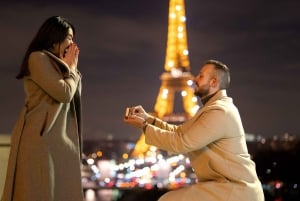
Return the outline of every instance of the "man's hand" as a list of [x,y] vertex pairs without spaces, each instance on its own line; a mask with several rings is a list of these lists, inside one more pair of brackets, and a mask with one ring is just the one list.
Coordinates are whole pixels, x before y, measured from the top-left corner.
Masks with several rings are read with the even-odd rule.
[[124,117],[124,122],[128,124],[137,128],[142,128],[143,124],[145,120],[141,117],[138,116],[134,114],[129,114],[128,116]]
[[129,108],[126,108],[125,116],[124,118],[124,122],[128,124],[138,128],[142,128],[143,127],[143,123],[151,116],[143,109],[144,108],[140,105],[132,107]]
[[137,105],[139,106],[136,106],[132,108],[133,114],[134,114],[144,119],[145,122],[150,116],[143,108],[141,105]]

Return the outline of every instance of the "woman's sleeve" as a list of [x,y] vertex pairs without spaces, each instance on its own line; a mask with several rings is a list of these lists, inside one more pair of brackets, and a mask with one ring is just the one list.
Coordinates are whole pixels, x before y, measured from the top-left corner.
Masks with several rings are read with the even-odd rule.
[[72,99],[77,89],[78,84],[81,78],[80,74],[74,70],[70,70],[62,76],[55,67],[52,60],[45,53],[41,52],[33,52],[30,56],[28,61],[30,74],[30,78],[46,92],[51,97],[59,102],[70,102]]

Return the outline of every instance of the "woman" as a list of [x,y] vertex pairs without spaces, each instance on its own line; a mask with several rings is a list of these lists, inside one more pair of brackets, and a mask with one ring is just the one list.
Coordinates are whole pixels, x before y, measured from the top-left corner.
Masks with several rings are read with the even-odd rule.
[[47,19],[40,28],[30,44],[25,54],[17,79],[22,79],[24,83],[25,96],[25,104],[21,112],[18,120],[13,130],[11,140],[11,150],[7,169],[7,173],[5,185],[3,193],[2,201],[83,201],[83,194],[81,180],[81,173],[80,169],[81,163],[82,140],[81,125],[81,75],[77,69],[79,50],[78,46],[73,42],[75,31],[74,26],[65,18],[58,16],[54,16]]

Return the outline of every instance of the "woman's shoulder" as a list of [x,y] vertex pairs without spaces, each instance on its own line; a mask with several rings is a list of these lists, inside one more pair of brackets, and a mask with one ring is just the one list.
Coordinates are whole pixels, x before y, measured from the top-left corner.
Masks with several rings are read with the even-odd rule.
[[50,58],[57,62],[59,65],[63,65],[64,67],[68,67],[68,65],[60,58],[56,56],[56,55],[49,51],[45,50],[42,51],[43,54],[48,56]]
[[34,51],[30,53],[29,56],[28,60],[30,64],[31,63],[34,62],[34,63],[37,62],[45,61],[49,60],[49,56],[48,56],[42,51]]
[[41,50],[39,51],[34,51],[30,53],[29,58],[47,59],[49,60],[51,58],[55,60],[60,60],[57,56],[53,54],[53,53],[46,50]]
[[43,51],[35,51],[31,52],[30,56],[46,56],[46,53]]
[[[46,50],[42,50],[40,51],[36,51],[32,52],[29,56],[29,63],[47,64],[49,64],[53,65],[54,63],[63,64],[61,65],[66,65],[65,62],[64,62],[55,55],[52,53]],[[54,61],[56,62],[53,62]]]
[[41,51],[35,51],[31,53],[30,52],[29,59],[30,60],[49,60],[49,56],[46,55],[45,52]]
[[51,66],[53,65],[51,61],[50,60],[49,56],[48,56],[42,51],[35,51],[31,53],[30,53],[28,61],[29,65],[29,67],[31,70],[36,67],[51,65]]

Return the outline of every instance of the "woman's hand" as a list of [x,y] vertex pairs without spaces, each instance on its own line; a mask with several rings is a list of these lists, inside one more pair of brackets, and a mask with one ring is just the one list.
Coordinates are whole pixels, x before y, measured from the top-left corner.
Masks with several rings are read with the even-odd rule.
[[71,69],[75,69],[77,68],[79,52],[79,49],[77,45],[78,44],[72,43],[69,47],[67,52],[65,54],[63,58],[61,59],[65,62],[66,62]]

